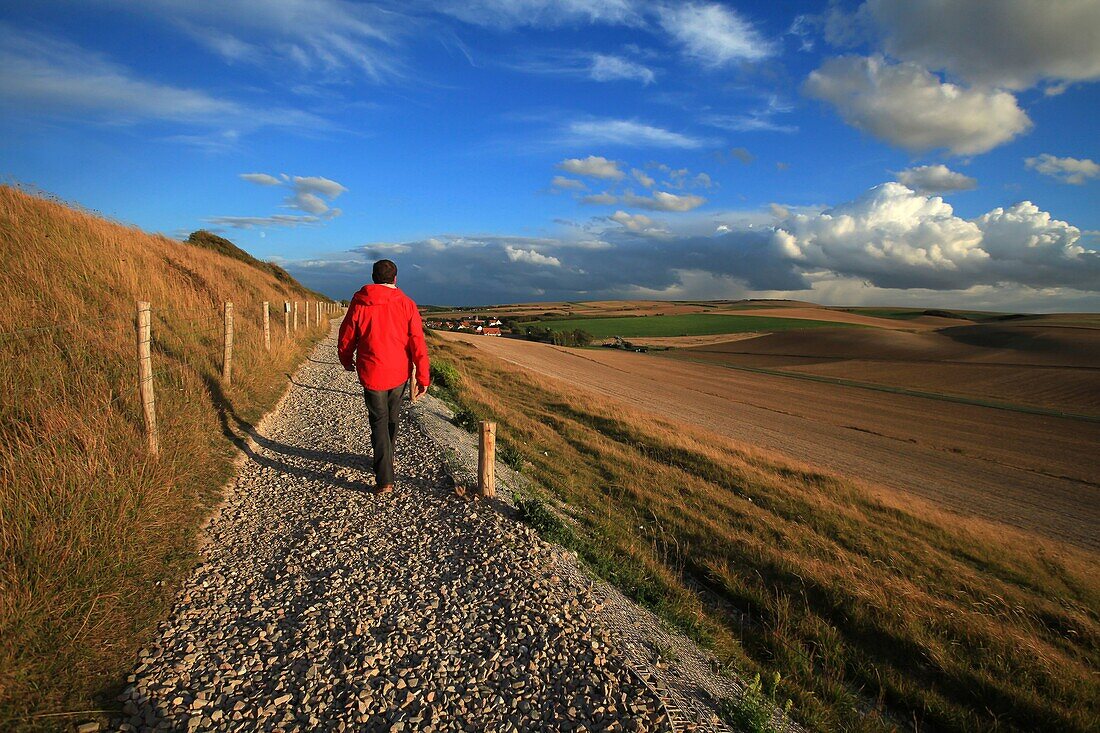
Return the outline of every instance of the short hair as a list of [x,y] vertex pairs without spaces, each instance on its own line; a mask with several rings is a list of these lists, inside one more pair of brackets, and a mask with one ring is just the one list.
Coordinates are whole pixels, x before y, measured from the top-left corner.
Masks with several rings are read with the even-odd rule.
[[397,267],[395,263],[388,259],[382,259],[374,262],[372,273],[372,279],[375,284],[394,284],[397,273]]

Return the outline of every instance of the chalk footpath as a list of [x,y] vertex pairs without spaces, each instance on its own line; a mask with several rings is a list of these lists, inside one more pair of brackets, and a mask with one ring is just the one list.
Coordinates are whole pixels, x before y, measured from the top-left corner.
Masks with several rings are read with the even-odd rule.
[[517,730],[672,730],[667,708],[611,641],[588,588],[555,573],[555,550],[487,503],[455,498],[441,449],[413,420],[404,420],[398,440],[397,489],[383,498],[369,493],[369,437],[361,392],[352,374],[344,372],[335,357],[334,331],[295,375],[292,389],[276,412],[257,431],[226,417],[233,429],[250,434],[245,461],[222,509],[208,529],[202,561],[182,587],[171,614],[139,657],[123,696],[124,714],[111,725],[119,730]]

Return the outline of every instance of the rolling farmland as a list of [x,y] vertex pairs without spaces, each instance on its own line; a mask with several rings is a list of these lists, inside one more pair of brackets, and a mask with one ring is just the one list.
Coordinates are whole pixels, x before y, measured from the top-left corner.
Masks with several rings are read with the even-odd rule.
[[[687,422],[814,466],[929,499],[960,514],[991,519],[1093,550],[1100,549],[1100,458],[1094,448],[1100,443],[1100,422],[1043,415],[827,383],[670,358],[601,349],[569,349],[510,339],[490,339],[447,333],[446,338],[471,341],[482,350],[537,373],[570,382],[598,394],[668,418]],[[1095,375],[1083,389],[1097,392]],[[741,347],[758,339],[735,342]]]

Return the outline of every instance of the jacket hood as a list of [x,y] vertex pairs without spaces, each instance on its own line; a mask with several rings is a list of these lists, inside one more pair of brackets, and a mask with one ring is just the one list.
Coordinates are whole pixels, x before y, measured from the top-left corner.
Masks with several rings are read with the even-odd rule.
[[393,288],[378,284],[369,284],[362,287],[354,296],[352,303],[357,302],[362,305],[370,306],[390,302],[398,298],[402,295],[401,291],[397,288]]

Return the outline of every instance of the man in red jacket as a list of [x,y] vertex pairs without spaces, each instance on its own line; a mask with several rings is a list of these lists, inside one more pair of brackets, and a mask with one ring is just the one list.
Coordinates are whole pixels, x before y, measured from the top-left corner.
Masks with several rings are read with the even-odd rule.
[[341,324],[338,339],[338,356],[346,371],[355,370],[364,389],[369,418],[377,492],[383,494],[392,491],[394,479],[393,452],[404,389],[412,373],[412,365],[416,367],[416,397],[426,394],[430,379],[430,368],[421,320],[416,304],[396,287],[397,265],[387,258],[374,263],[372,277],[374,284],[365,286],[356,293]]

